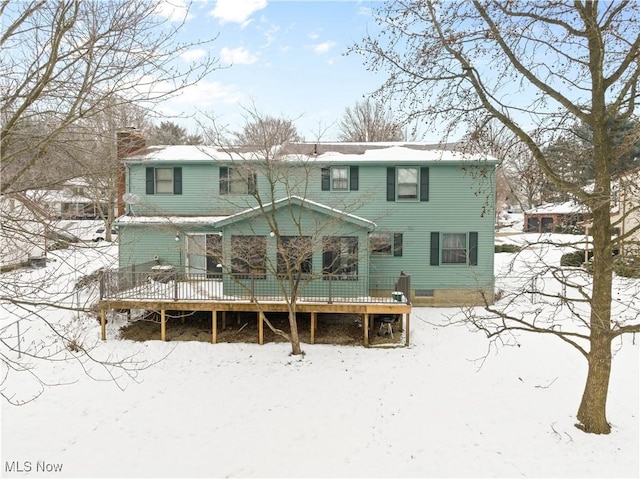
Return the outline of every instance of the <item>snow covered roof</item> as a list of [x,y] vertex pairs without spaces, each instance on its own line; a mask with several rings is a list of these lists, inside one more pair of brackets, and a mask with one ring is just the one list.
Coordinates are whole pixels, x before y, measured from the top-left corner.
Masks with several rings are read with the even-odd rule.
[[528,215],[537,214],[571,214],[588,213],[589,211],[587,207],[572,201],[562,203],[547,203],[526,211],[524,213]]
[[84,196],[75,194],[67,190],[28,190],[24,193],[26,197],[33,201],[51,203],[91,203],[92,200]]
[[[488,155],[470,154],[448,149],[444,146],[422,143],[382,142],[378,143],[303,143],[289,144],[280,148],[281,158],[286,161],[298,161],[312,159],[320,163],[368,163],[455,162],[488,162],[492,164],[498,162],[495,158]],[[128,163],[151,162],[200,162],[259,161],[262,157],[261,152],[239,147],[225,149],[208,146],[173,145],[169,146],[151,146],[123,160]]]
[[157,224],[204,224],[211,225],[228,217],[226,216],[146,216],[124,215],[116,219],[116,225]]
[[[117,225],[159,224],[164,225],[174,224],[181,225],[189,224],[194,225],[209,225],[215,228],[223,227],[242,219],[262,214],[260,207],[253,207],[235,214],[226,216],[144,216],[126,215],[119,217],[116,221]],[[295,195],[287,198],[283,198],[268,204],[262,206],[267,209],[272,206],[276,208],[293,204],[315,211],[326,214],[339,217],[348,222],[355,223],[372,230],[376,227],[375,223],[365,218],[354,215]]]

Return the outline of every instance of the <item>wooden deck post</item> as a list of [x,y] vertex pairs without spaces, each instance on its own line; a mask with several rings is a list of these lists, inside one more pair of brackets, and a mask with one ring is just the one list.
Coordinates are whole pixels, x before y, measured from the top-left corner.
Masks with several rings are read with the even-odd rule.
[[222,311],[222,324],[221,326],[223,330],[226,330],[226,319],[227,311]]
[[312,313],[311,311],[310,322],[310,342],[311,344],[315,344],[315,332],[317,324],[317,314],[314,310]]
[[405,332],[406,330],[405,338],[406,338],[405,342],[405,346],[409,346],[410,342],[410,313],[407,313],[402,316],[405,316]]
[[216,344],[217,342],[217,311],[213,310],[212,313],[212,344]]
[[101,309],[100,312],[101,332],[101,339],[102,341],[106,341],[106,320],[105,313],[106,315],[105,309]]
[[264,328],[263,318],[263,314],[260,310],[257,314],[258,318],[258,328],[259,344],[262,345],[264,344],[264,331],[263,326]]
[[363,321],[364,341],[364,345],[365,347],[369,347],[369,313],[365,311]]
[[161,339],[162,341],[166,341],[166,318],[165,309],[161,309]]

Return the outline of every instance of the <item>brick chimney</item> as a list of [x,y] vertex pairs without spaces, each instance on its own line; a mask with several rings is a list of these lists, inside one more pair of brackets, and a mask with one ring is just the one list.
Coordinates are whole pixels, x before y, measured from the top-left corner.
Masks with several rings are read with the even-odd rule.
[[117,150],[118,172],[117,197],[117,215],[120,216],[125,213],[125,205],[123,197],[126,191],[126,172],[123,159],[140,150],[146,148],[146,141],[142,132],[133,127],[116,132]]

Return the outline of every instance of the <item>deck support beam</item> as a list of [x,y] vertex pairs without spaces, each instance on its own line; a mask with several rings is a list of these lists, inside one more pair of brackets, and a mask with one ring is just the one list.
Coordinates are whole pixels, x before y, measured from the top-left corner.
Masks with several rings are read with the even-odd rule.
[[212,314],[212,344],[216,344],[217,342],[217,311],[213,309]]
[[317,312],[313,311],[312,311],[310,315],[310,342],[311,344],[315,344],[315,333],[317,325]]
[[101,334],[101,339],[102,341],[106,341],[106,313],[105,309],[101,308],[100,311]]
[[264,328],[263,313],[262,311],[258,311],[257,318],[258,316],[258,336],[259,344],[262,345],[264,344]]
[[369,313],[365,312],[363,316],[363,329],[364,339],[363,339],[365,347],[369,347]]
[[406,313],[402,315],[405,317],[405,346],[409,347],[410,341],[410,313]]
[[161,309],[161,339],[162,341],[166,341],[166,313],[165,309]]

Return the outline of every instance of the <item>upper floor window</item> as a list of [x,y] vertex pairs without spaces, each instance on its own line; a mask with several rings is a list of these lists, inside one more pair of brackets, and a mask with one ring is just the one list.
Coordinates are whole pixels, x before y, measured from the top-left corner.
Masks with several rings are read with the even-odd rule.
[[246,168],[226,167],[220,167],[220,195],[252,195],[256,193],[257,174]]
[[429,167],[387,167],[387,201],[410,200],[429,201]]
[[321,171],[321,187],[322,191],[357,191],[359,187],[359,166],[334,166],[332,167],[324,167]]
[[430,263],[433,267],[442,264],[447,264],[478,265],[478,232],[460,233],[447,233],[431,232],[431,254]]
[[178,167],[173,168],[169,167],[156,168],[150,167],[146,167],[146,194],[150,195],[155,194],[173,194],[177,195],[182,194],[182,168]]

